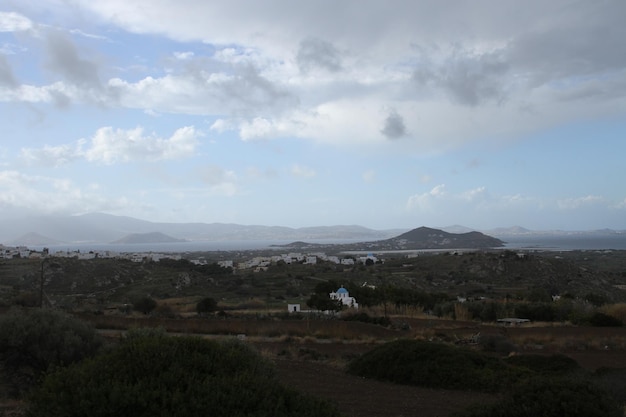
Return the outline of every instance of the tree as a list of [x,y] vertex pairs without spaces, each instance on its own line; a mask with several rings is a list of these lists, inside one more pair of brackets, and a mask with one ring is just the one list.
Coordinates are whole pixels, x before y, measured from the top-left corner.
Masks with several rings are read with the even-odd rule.
[[203,314],[213,312],[217,310],[217,301],[214,299],[210,297],[205,297],[197,303],[196,308],[197,313],[202,315]]
[[58,311],[38,309],[34,310],[22,309],[15,309],[4,315],[0,316],[0,366],[4,371],[2,376],[11,396],[18,396],[28,390],[39,378],[46,371],[52,366],[64,366],[81,360],[96,353],[102,344],[102,340],[98,337],[93,327],[86,323]]
[[172,417],[242,417],[246,416],[275,417],[299,416],[306,417],[339,417],[339,412],[335,406],[285,387],[276,378],[273,365],[250,347],[238,341],[222,341],[208,340],[197,337],[169,337],[162,334],[140,334],[122,340],[118,346],[94,358],[48,374],[39,388],[32,393],[28,406],[27,415],[41,417],[112,417],[123,416],[146,417],[166,415]]
[[134,302],[133,305],[134,310],[142,312],[144,314],[148,314],[153,311],[156,307],[157,306],[157,302],[153,299],[150,297],[142,297]]
[[316,293],[312,295],[306,303],[310,307],[318,310],[327,311],[337,311],[341,310],[342,306],[341,301],[331,299],[329,295],[319,294]]

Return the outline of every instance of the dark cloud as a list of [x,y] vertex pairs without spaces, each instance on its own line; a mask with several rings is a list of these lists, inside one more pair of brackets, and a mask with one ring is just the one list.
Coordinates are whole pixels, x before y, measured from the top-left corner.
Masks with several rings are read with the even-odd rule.
[[626,50],[623,43],[626,38],[626,26],[623,21],[626,14],[626,1],[604,1],[591,4],[587,7],[569,8],[563,9],[554,19],[538,28],[534,28],[519,35],[510,42],[507,53],[512,65],[530,72],[532,85],[541,85],[553,80],[604,73],[623,69],[626,65]]
[[[547,86],[559,99],[583,100],[587,97],[623,96],[626,92],[623,88],[623,72],[626,67],[626,50],[623,45],[626,34],[623,18],[626,14],[626,2],[608,0],[590,5],[582,2],[574,6],[566,3],[553,4],[549,13],[536,16],[498,43],[498,48],[481,52],[465,45],[454,47],[447,55],[441,56],[446,44],[441,43],[429,48],[419,45],[414,48],[420,57],[420,64],[413,73],[413,78],[419,87],[426,87],[445,92],[453,101],[466,106],[477,106],[490,102],[500,103],[506,100],[513,89],[533,89]],[[608,85],[616,85],[620,91],[609,91]]]
[[381,130],[382,134],[389,139],[398,139],[406,135],[407,131],[402,116],[397,113],[396,111],[392,110],[389,114],[385,120],[383,128]]
[[77,49],[72,40],[60,32],[54,31],[49,31],[47,37],[48,67],[53,71],[59,74],[67,81],[73,84],[83,87],[100,88],[100,84],[97,67],[94,63],[86,59],[81,58]]
[[262,112],[270,110],[279,111],[286,108],[291,108],[299,103],[297,97],[261,75],[256,68],[250,65],[246,65],[235,68],[236,76],[212,86],[206,93],[215,98],[229,104],[233,112],[240,115],[247,115],[251,113],[258,114]]
[[501,52],[496,52],[479,55],[463,50],[457,50],[448,57],[440,67],[420,67],[414,72],[413,77],[421,86],[431,85],[436,88],[444,90],[454,101],[467,106],[475,106],[491,101],[502,102],[506,97],[506,76],[510,68],[509,64],[505,60]]
[[5,54],[0,54],[0,85],[12,88],[17,87],[18,83],[13,74],[10,64],[6,58]]
[[315,38],[308,38],[301,41],[297,55],[297,62],[299,67],[302,72],[306,73],[316,68],[323,69],[332,72],[337,72],[341,70],[341,57],[339,51],[330,43],[321,39]]

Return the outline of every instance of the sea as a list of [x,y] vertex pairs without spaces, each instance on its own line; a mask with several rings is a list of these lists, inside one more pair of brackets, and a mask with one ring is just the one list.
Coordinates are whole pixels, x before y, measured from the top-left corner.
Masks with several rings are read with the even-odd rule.
[[[275,250],[280,253],[291,251],[284,246],[293,242],[278,240],[235,240],[231,241],[195,241],[167,243],[134,244],[78,243],[47,246],[51,253],[61,251],[86,253],[92,251],[102,252],[107,251],[117,253],[135,253],[139,252],[168,253],[205,252],[228,251]],[[594,235],[526,235],[498,236],[505,243],[504,249],[519,250],[558,251],[587,250],[626,250],[626,233],[620,234]],[[342,244],[363,242],[362,239],[314,239],[305,241],[308,243],[323,244]],[[29,246],[30,249],[43,250],[42,246]]]
[[562,235],[526,235],[498,236],[499,239],[505,242],[505,248],[513,249],[557,251],[588,250],[626,250],[626,233],[616,233],[614,234],[584,234]]

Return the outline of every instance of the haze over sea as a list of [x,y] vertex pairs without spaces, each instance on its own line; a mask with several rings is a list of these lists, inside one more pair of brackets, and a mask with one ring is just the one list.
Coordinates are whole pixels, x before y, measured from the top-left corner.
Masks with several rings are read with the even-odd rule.
[[[59,251],[78,251],[82,252],[97,251],[107,251],[123,253],[134,252],[178,252],[237,251],[268,249],[274,249],[279,252],[290,251],[285,248],[275,247],[275,245],[286,245],[292,241],[276,240],[224,240],[222,241],[195,241],[171,243],[133,244],[117,244],[93,243],[54,245],[47,246],[52,253]],[[528,235],[502,236],[498,237],[505,243],[504,249],[542,250],[559,251],[582,250],[626,250],[626,233],[621,234],[605,235]],[[307,243],[328,244],[354,243],[363,242],[363,240],[349,239],[333,239],[317,240],[307,240]],[[31,246],[30,249],[41,250],[43,246]]]

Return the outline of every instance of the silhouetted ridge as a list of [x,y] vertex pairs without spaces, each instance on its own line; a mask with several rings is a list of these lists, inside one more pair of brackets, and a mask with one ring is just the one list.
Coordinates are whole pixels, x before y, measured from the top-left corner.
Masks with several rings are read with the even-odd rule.
[[496,238],[474,231],[460,234],[450,233],[437,229],[425,227],[419,227],[396,237],[382,241],[391,245],[408,249],[426,249],[447,248],[451,249],[460,248],[481,248],[502,247],[505,243]]

